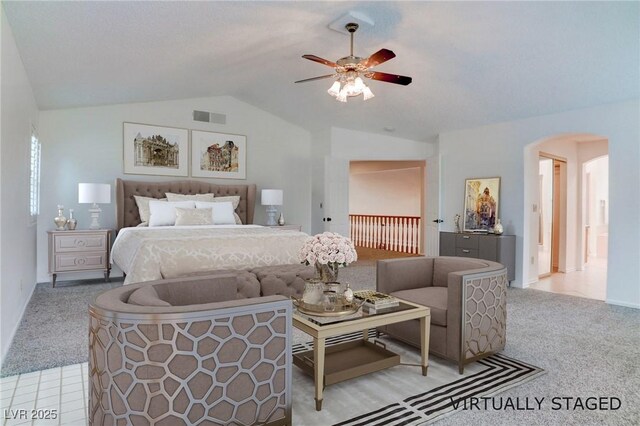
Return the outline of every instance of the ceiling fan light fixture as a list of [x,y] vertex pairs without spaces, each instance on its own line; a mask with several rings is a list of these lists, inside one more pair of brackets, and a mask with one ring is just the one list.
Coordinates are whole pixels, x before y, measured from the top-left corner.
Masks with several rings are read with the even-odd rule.
[[339,95],[340,91],[341,85],[340,81],[336,80],[333,84],[328,90],[328,94],[334,97],[336,97]]
[[375,96],[369,87],[365,85],[364,89],[362,90],[363,98],[365,101],[374,97],[376,97]]
[[375,96],[359,75],[360,74],[352,74],[347,77],[346,81],[337,79],[327,91],[328,94],[334,97],[341,102],[347,102],[348,98],[358,96],[362,94],[364,100],[372,99]]
[[339,59],[335,62],[330,61],[314,55],[306,54],[301,57],[325,65],[334,69],[334,74],[320,76],[297,81],[294,83],[300,83],[329,78],[335,78],[333,85],[327,90],[328,94],[335,97],[339,102],[347,102],[347,98],[362,95],[364,100],[372,99],[374,95],[371,90],[363,81],[363,77],[379,81],[406,86],[412,82],[411,77],[374,71],[371,69],[397,56],[393,51],[386,49],[381,49],[365,59],[358,57],[354,55],[354,34],[360,25],[354,22],[349,22],[344,26],[350,37],[350,55]]

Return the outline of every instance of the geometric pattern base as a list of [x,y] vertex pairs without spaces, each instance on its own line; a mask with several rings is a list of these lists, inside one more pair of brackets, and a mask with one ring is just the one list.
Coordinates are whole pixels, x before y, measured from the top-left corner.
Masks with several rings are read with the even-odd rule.
[[89,337],[89,425],[153,425],[162,426],[231,424],[236,425],[271,424],[286,422],[291,416],[291,367],[289,359],[291,354],[290,324],[291,306],[289,300],[248,305],[237,308],[212,310],[194,313],[156,315],[154,319],[146,315],[125,314],[128,318],[118,318],[111,314],[91,309]]

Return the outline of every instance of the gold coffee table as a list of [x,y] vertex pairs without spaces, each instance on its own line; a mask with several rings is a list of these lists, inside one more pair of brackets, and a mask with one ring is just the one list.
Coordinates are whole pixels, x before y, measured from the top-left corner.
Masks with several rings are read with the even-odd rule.
[[[293,363],[314,377],[316,410],[321,411],[324,385],[329,385],[400,364],[400,356],[386,349],[385,345],[377,341],[373,343],[368,341],[369,330],[382,326],[414,319],[420,319],[421,341],[421,363],[423,376],[427,376],[429,341],[430,319],[430,308],[402,300],[398,306],[369,314],[361,309],[358,313],[345,317],[316,317],[294,310],[293,325],[313,338],[314,350],[295,354],[293,358]],[[363,331],[363,339],[334,345],[325,349],[325,342],[327,338],[358,331]]]

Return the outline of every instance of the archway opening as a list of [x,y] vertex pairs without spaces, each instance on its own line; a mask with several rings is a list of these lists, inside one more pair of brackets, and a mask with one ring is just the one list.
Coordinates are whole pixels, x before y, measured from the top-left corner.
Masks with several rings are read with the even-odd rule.
[[411,161],[351,161],[349,169],[349,211],[350,235],[356,247],[360,261],[374,261],[381,259],[416,256],[423,253],[424,206],[425,186],[425,160],[413,160]]
[[549,137],[535,142],[525,147],[525,229],[529,230],[525,236],[524,264],[528,287],[535,289],[601,300],[606,299],[606,249],[608,245],[608,192],[603,188],[608,188],[608,141],[606,137],[589,134],[566,134]]

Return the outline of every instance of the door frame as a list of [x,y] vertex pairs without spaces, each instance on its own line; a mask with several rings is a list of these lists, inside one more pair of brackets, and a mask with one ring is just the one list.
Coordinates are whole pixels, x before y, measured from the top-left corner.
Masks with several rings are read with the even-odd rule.
[[[560,195],[556,194],[556,182],[555,169],[557,164],[560,164],[560,174],[564,173],[566,179],[567,167],[567,158],[541,151],[540,151],[538,157],[538,165],[541,158],[552,160],[552,171],[551,175],[552,195],[552,211],[550,253],[550,272],[542,274],[538,274],[538,278],[545,278],[560,271],[560,260],[557,267],[554,271],[553,259],[557,255],[559,260],[563,254],[566,256],[566,225],[564,229],[561,227],[563,215],[566,222],[567,194],[567,183],[565,178],[564,186],[560,180]],[[565,245],[560,244],[561,237],[560,234],[564,232],[565,239]],[[553,241],[556,234],[558,239],[557,250]],[[540,184],[538,184],[538,194],[541,191]],[[541,266],[538,261],[538,272]],[[559,220],[553,220],[557,216]],[[562,207],[564,202],[564,210]],[[564,172],[562,169],[564,166]]]

